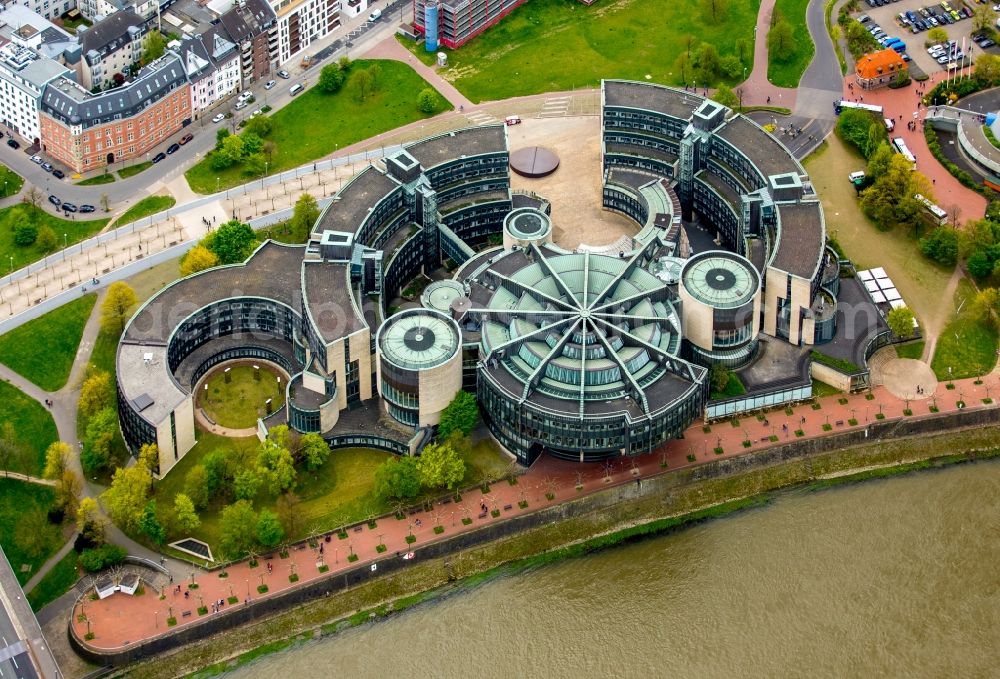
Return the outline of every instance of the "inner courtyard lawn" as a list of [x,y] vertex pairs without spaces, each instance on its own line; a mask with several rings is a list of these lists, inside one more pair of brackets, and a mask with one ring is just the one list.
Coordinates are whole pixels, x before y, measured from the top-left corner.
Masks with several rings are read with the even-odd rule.
[[18,450],[6,459],[0,467],[34,476],[40,476],[44,465],[45,451],[50,444],[59,438],[53,417],[46,407],[7,382],[0,380],[0,401],[3,411],[1,422],[10,424],[13,432],[13,442]]
[[[452,107],[439,96],[439,106],[435,112],[423,113],[417,107],[417,98],[422,89],[434,89],[410,67],[400,62],[385,60],[359,60],[352,63],[348,79],[339,92],[330,95],[313,86],[319,74],[318,70],[310,74],[311,79],[304,82],[308,89],[271,116],[272,130],[264,139],[276,145],[266,169],[269,175],[312,162],[345,147],[415,121],[428,118]],[[242,162],[224,170],[212,169],[212,153],[184,174],[194,192],[208,194],[258,178],[259,174],[246,175]],[[380,72],[375,89],[362,100],[356,86],[356,75],[377,62]]]
[[[474,103],[524,95],[596,87],[602,78],[622,78],[680,85],[684,80],[677,63],[679,54],[701,42],[713,44],[720,56],[737,55],[737,42],[743,42],[742,67],[753,70],[753,34],[760,0],[728,0],[723,18],[713,23],[706,21],[700,0],[682,0],[666,3],[655,0],[621,0],[588,5],[562,0],[533,0],[517,9],[502,21],[457,50],[447,50],[450,66],[441,73]],[[432,63],[436,55],[427,53],[422,42],[403,41],[424,63]],[[742,80],[742,69],[730,82]],[[696,79],[688,75],[689,84]]]
[[198,407],[202,408],[214,422],[222,426],[236,429],[254,427],[258,418],[268,415],[265,404],[268,399],[272,400],[271,413],[284,405],[286,380],[279,380],[278,374],[264,365],[259,370],[259,379],[254,378],[257,372],[252,365],[237,365],[229,368],[229,382],[227,382],[225,368],[216,370],[198,390]]
[[95,304],[97,296],[91,293],[55,309],[0,336],[0,362],[37,385],[47,391],[57,391],[66,384],[77,352],[84,328]]

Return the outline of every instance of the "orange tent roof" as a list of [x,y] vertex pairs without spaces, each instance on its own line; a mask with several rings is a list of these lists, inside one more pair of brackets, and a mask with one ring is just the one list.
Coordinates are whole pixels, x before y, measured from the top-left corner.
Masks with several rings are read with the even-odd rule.
[[863,56],[857,63],[856,70],[858,77],[869,79],[897,72],[906,68],[905,62],[896,50],[889,48]]

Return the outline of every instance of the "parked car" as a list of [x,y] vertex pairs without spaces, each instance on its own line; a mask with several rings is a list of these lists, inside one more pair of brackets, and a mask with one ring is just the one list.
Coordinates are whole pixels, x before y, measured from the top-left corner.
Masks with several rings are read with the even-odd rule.
[[867,23],[871,20],[869,16],[866,14],[862,14],[857,17],[857,21],[862,24]]
[[174,153],[180,150],[180,145],[177,143],[173,143],[175,144],[171,144],[166,150],[166,153],[169,155]]
[[281,70],[277,72],[278,76],[283,79],[288,79],[290,78],[290,74],[285,70]]
[[45,162],[41,164],[42,169],[46,172],[52,173],[50,172],[52,172],[54,168],[50,163]]
[[273,88],[276,84],[276,80],[270,80],[265,84],[264,88],[265,90],[269,90]]
[[193,135],[189,133],[183,136],[179,141],[179,145],[184,145],[191,141],[193,139]]
[[996,43],[991,39],[986,39],[979,44],[983,48],[987,48],[996,45]]
[[91,213],[95,212],[95,206],[88,204],[80,205],[79,212],[84,213]]
[[71,213],[75,213],[78,209],[76,205],[72,203],[66,202],[61,205],[64,212]]
[[221,113],[215,115],[212,119],[212,123],[217,123],[221,122],[225,119],[225,115]]
[[20,148],[20,143],[15,140],[11,138],[12,139],[8,139],[7,144],[12,149],[16,150]]
[[379,9],[374,9],[370,14],[368,18],[368,22],[374,22],[381,18],[383,12]]
[[253,118],[258,116],[262,114],[262,110],[260,109],[256,109],[251,113],[250,118]]
[[61,170],[57,169],[55,169],[52,173],[53,176],[58,179],[62,179],[66,176],[65,175]]
[[166,157],[165,153],[160,152],[152,159],[152,163],[156,164],[157,163],[165,159]]
[[57,197],[54,195],[49,195],[48,197],[48,201],[52,204],[58,207],[59,206],[61,205],[61,200]]
[[35,155],[31,157],[31,161],[37,164],[41,164],[44,162],[40,155]]
[[248,104],[246,100],[239,100],[234,108],[234,110],[240,110],[248,106]]

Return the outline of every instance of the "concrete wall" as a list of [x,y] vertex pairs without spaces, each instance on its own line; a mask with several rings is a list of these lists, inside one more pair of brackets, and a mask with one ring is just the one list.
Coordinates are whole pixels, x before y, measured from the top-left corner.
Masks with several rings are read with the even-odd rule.
[[418,423],[422,426],[435,425],[440,422],[441,412],[451,402],[462,387],[462,351],[461,346],[452,358],[443,364],[427,370],[419,371],[419,418]]
[[813,361],[810,363],[810,373],[813,378],[819,380],[845,392],[849,392],[851,388],[851,378],[829,366]]
[[196,444],[194,421],[194,403],[193,398],[190,394],[174,411],[175,429],[177,448],[175,452],[169,414],[156,427],[157,444],[159,455],[159,474],[161,478]]
[[696,346],[708,351],[712,351],[713,345],[713,312],[712,308],[693,298],[687,291],[683,284],[677,286],[682,305],[682,328],[686,339]]

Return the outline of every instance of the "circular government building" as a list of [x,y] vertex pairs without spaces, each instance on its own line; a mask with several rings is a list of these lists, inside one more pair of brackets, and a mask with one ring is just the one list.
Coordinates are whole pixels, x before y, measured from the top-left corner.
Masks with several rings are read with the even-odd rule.
[[[604,249],[567,250],[554,241],[554,221],[572,229],[573,214],[555,215],[545,198],[511,191],[511,158],[504,124],[455,131],[417,141],[360,172],[328,200],[305,245],[262,244],[245,263],[211,269],[177,281],[146,302],[128,324],[118,348],[117,385],[122,432],[132,451],[144,443],[158,443],[162,476],[196,443],[194,389],[206,372],[231,361],[271,362],[287,372],[285,407],[262,412],[257,431],[284,423],[301,432],[321,432],[331,447],[370,446],[402,454],[418,453],[458,390],[476,393],[488,430],[525,465],[543,453],[583,461],[649,452],[710,413],[708,369],[718,363],[737,370],[754,365],[765,341],[798,350],[836,335],[837,259],[827,248],[822,208],[802,167],[777,140],[750,119],[684,90],[630,81],[602,83],[602,206],[634,221],[635,233]],[[764,394],[770,404],[808,395],[805,387]],[[414,300],[414,280],[433,279]]]

